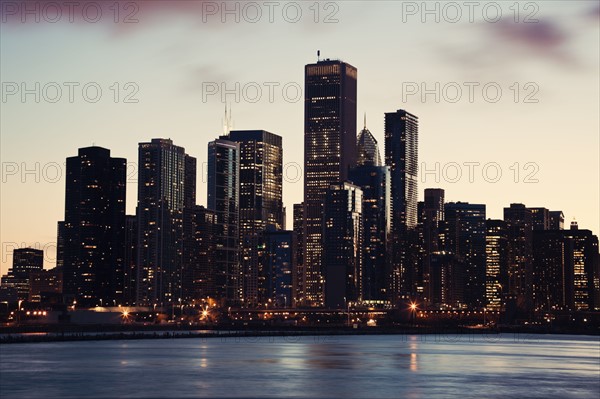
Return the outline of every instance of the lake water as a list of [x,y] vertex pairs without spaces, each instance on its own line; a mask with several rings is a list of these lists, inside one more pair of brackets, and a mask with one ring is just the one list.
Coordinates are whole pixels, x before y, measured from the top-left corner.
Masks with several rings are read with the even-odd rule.
[[600,343],[598,337],[502,334],[489,336],[457,335],[417,335],[306,337],[175,339],[127,341],[101,341],[0,345],[0,397],[80,398],[107,397],[290,397],[397,398],[465,397],[478,398],[600,398]]

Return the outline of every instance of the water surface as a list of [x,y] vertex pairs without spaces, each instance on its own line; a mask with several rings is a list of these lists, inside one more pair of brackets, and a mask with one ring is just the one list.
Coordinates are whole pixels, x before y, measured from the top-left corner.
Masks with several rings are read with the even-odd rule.
[[455,335],[332,336],[304,337],[210,338],[69,342],[1,345],[0,350],[0,397],[86,398],[103,397],[318,397],[369,398],[384,397],[429,398],[433,397],[502,398],[600,398],[600,343],[598,337],[502,334],[489,336]]

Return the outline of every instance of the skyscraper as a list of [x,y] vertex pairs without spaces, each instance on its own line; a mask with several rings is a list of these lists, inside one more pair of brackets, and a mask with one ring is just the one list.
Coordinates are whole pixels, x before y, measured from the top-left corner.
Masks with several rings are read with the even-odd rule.
[[433,287],[429,282],[431,277],[431,256],[440,250],[440,231],[441,223],[445,220],[444,213],[444,197],[445,193],[443,189],[434,188],[425,189],[421,215],[422,220],[423,240],[423,250],[422,273],[422,277],[424,289],[424,296],[427,301],[432,297],[433,293],[428,290]]
[[598,238],[588,230],[580,230],[574,227],[569,230],[538,230],[533,232],[532,298],[536,310],[562,310],[566,309],[587,311],[600,308],[596,287],[598,275]]
[[125,217],[126,177],[126,160],[122,158],[112,158],[108,149],[93,146],[79,149],[77,156],[67,158],[65,210],[64,227],[64,240],[63,293],[68,302],[76,300],[78,305],[88,306],[107,305],[114,305],[122,301],[123,281]]
[[61,271],[64,264],[64,255],[65,243],[64,239],[65,231],[65,222],[60,220],[57,224],[57,242],[56,263],[56,267]]
[[216,299],[216,294],[214,281],[215,277],[215,264],[216,260],[214,232],[216,219],[215,212],[211,211],[200,205],[196,205],[192,207],[186,207],[184,211],[184,245],[183,292],[183,297],[186,301],[190,301],[209,298]]
[[517,302],[517,307],[523,311],[531,310],[531,280],[532,242],[533,222],[531,210],[523,204],[517,204],[515,203],[504,209],[504,221],[508,222],[509,236],[509,283],[508,292]]
[[562,230],[537,230],[533,232],[532,243],[532,268],[531,291],[534,310],[564,310],[573,308],[573,273],[567,252],[569,247]]
[[500,310],[503,304],[503,294],[508,288],[508,248],[508,226],[506,222],[502,220],[487,219],[486,224],[486,298],[487,307],[491,309]]
[[460,202],[445,203],[445,223],[448,228],[446,246],[446,250],[456,255],[459,261],[464,262],[464,300],[466,305],[472,308],[481,308],[485,306],[486,292],[486,206],[482,204],[472,204]]
[[195,159],[187,155],[184,148],[174,145],[171,139],[152,139],[151,142],[139,143],[138,196],[137,213],[138,243],[137,260],[137,288],[138,305],[168,305],[182,298],[182,290],[183,212],[186,205],[194,202],[195,194]]
[[229,140],[238,143],[240,151],[239,179],[239,224],[241,245],[240,256],[242,271],[244,275],[243,286],[243,294],[246,306],[254,306],[268,296],[267,289],[263,284],[266,271],[262,270],[262,265],[259,259],[258,247],[260,242],[261,236],[267,225],[273,225],[277,231],[284,228],[284,218],[282,198],[282,180],[283,160],[282,137],[263,130],[250,130],[248,131],[230,131]]
[[293,241],[294,245],[294,260],[293,264],[294,268],[293,281],[293,288],[294,306],[298,306],[303,303],[304,291],[304,280],[305,276],[304,269],[304,250],[303,227],[303,219],[304,205],[303,203],[293,204],[293,227],[294,237]]
[[392,229],[393,243],[392,256],[393,268],[392,273],[393,283],[391,288],[394,299],[403,294],[412,294],[414,286],[411,269],[415,265],[409,264],[411,248],[408,231],[414,229],[417,224],[418,182],[418,118],[404,110],[396,110],[398,111],[385,114],[385,164],[390,167],[391,175],[392,221]]
[[138,252],[137,241],[138,237],[137,232],[137,215],[126,215],[126,221],[124,245],[125,249],[124,260],[123,287],[123,305],[132,305],[136,303],[137,285],[137,279],[138,275],[137,268],[137,250]]
[[264,244],[264,249],[262,259],[264,269],[263,273],[264,277],[264,290],[263,303],[270,303],[277,307],[290,307],[292,303],[293,265],[294,261],[293,244],[293,231],[277,230],[273,225],[269,225],[262,235]]
[[325,304],[327,308],[334,309],[345,308],[349,302],[362,301],[362,262],[363,240],[362,207],[362,190],[357,186],[347,182],[337,185],[332,185],[326,195],[324,211],[323,232],[323,264],[325,284]]
[[42,271],[44,258],[42,250],[31,248],[19,248],[13,250],[13,256],[12,267],[5,276],[2,277],[2,285],[16,287],[18,298],[22,300],[28,300],[29,296],[31,277],[32,273]]
[[389,247],[391,230],[390,174],[388,166],[377,166],[367,163],[350,170],[349,179],[362,190],[362,214],[364,237],[363,235],[362,284],[362,301],[374,301],[379,304],[388,299],[389,278],[391,265],[389,261]]
[[571,224],[571,229],[562,231],[567,241],[567,249],[566,249],[568,268],[572,270],[573,294],[573,304],[575,310],[579,310],[590,311],[600,307],[600,298],[596,297],[599,267],[598,237],[594,235],[590,230],[579,229],[576,222]]
[[305,65],[305,95],[304,136],[305,142],[304,173],[304,243],[305,247],[304,266],[305,274],[304,299],[306,304],[316,306],[323,305],[322,269],[322,257],[323,207],[327,191],[332,184],[340,184],[347,179],[349,169],[356,164],[356,123],[357,91],[357,69],[349,64],[338,60],[327,60]]
[[381,158],[377,141],[371,133],[367,128],[366,123],[366,114],[365,118],[363,130],[359,133],[357,141],[357,165],[359,166],[367,164],[374,166],[382,166]]
[[214,255],[215,259],[213,279],[215,297],[223,303],[234,304],[240,304],[243,298],[242,272],[239,257],[240,239],[239,230],[240,150],[240,144],[222,137],[213,141],[208,144],[208,209],[214,212],[215,217],[213,229],[215,250]]

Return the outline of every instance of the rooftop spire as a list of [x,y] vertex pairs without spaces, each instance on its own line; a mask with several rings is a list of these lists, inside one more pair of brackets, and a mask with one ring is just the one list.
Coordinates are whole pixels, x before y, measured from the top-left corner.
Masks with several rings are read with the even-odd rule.
[[222,122],[223,124],[223,134],[224,136],[228,136],[230,131],[232,130],[232,121],[231,104],[229,107],[229,113],[227,109],[227,105],[225,103],[225,109],[224,118]]
[[364,114],[364,128],[366,131],[366,125],[367,127],[366,122],[366,111]]

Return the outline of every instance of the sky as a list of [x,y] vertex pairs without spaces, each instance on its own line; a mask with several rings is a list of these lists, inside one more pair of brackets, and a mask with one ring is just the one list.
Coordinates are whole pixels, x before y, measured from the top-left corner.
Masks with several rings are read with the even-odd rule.
[[303,65],[317,61],[318,49],[322,58],[342,59],[358,68],[358,126],[362,128],[365,112],[368,127],[378,141],[382,154],[384,113],[403,108],[419,117],[419,199],[427,187],[445,188],[446,200],[486,204],[488,218],[502,218],[503,208],[513,203],[564,211],[567,227],[574,218],[581,227],[600,233],[599,196],[599,39],[600,9],[596,1],[531,1],[466,2],[347,1],[331,2],[217,2],[197,1],[79,2],[75,9],[66,2],[2,2],[0,33],[0,78],[2,85],[0,108],[0,153],[2,168],[0,199],[1,274],[8,272],[14,247],[31,246],[45,249],[45,268],[55,266],[56,223],[64,217],[65,158],[76,155],[78,148],[95,145],[110,149],[112,156],[128,159],[127,213],[136,212],[137,143],[160,137],[169,138],[199,160],[197,203],[205,205],[207,143],[222,134],[225,103],[231,107],[234,129],[264,129],[284,137],[284,203],[290,228],[293,204],[302,201],[303,127]]

